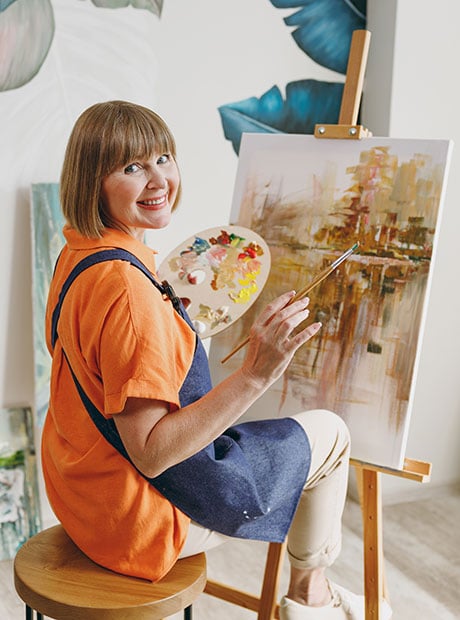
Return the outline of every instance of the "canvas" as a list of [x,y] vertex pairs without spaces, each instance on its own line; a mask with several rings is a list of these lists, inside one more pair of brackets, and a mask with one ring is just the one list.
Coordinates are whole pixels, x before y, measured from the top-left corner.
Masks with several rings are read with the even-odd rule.
[[269,244],[272,260],[271,272],[262,295],[243,318],[213,339],[210,351],[214,381],[220,381],[240,364],[244,349],[222,365],[221,361],[248,333],[252,320],[267,302],[286,290],[302,288],[347,248],[359,240],[360,249],[310,293],[310,320],[320,320],[323,325],[319,333],[299,350],[284,375],[246,414],[246,419],[288,415],[304,409],[325,408],[339,413],[349,425],[352,438],[352,456],[363,461],[400,469],[404,461],[434,255],[439,232],[441,210],[452,143],[446,140],[412,140],[381,138],[358,140],[323,140],[307,135],[243,134],[230,221],[254,230]]
[[30,408],[26,407],[0,408],[0,560],[13,558],[19,547],[30,537],[37,533],[41,528],[35,448],[34,442],[32,413]]
[[64,221],[59,202],[59,183],[38,183],[31,186],[31,221],[33,249],[32,253],[33,323],[34,357],[35,409],[38,425],[42,426],[47,409],[49,397],[49,385],[51,369],[51,358],[46,346],[44,325],[47,296],[55,262],[65,241],[62,232]]

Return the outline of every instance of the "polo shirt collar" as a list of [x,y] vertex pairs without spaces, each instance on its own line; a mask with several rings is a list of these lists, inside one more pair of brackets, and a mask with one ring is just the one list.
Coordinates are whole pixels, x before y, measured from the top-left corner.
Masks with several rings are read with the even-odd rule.
[[119,230],[106,228],[101,238],[89,238],[85,237],[68,225],[64,225],[63,233],[69,249],[73,250],[94,251],[110,248],[120,248],[128,251],[132,253],[152,271],[155,271],[155,257],[156,251],[150,248],[127,233]]

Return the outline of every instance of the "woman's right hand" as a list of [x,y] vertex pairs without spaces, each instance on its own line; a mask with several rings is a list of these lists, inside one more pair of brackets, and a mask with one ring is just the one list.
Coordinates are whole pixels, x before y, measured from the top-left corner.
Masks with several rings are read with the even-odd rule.
[[318,332],[322,324],[318,322],[309,325],[293,334],[294,330],[309,316],[308,306],[310,298],[306,297],[293,302],[295,292],[291,291],[280,296],[267,305],[255,321],[250,331],[247,353],[242,368],[247,378],[252,380],[259,388],[266,389],[283,374],[297,350]]

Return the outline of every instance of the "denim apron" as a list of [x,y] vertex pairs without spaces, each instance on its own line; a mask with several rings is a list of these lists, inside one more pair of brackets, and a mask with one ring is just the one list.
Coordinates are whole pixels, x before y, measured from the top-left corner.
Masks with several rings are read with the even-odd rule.
[[[299,500],[310,467],[310,445],[303,429],[293,418],[282,418],[241,423],[229,428],[204,449],[153,478],[149,478],[138,472],[167,499],[193,520],[203,526],[230,536],[274,542],[282,542],[286,536]],[[64,284],[52,316],[52,342],[53,348],[58,336],[57,329],[61,307],[67,292],[75,278],[85,269],[99,262],[110,260],[126,260],[143,272],[156,288],[171,299],[175,309],[193,329],[191,321],[182,304],[166,282],[158,283],[149,270],[133,254],[121,249],[97,251],[77,264]],[[212,388],[207,357],[201,341],[197,335],[193,361],[179,393],[181,407],[185,407],[207,393]],[[105,418],[87,396],[69,364],[75,384],[84,405],[96,426],[104,436],[134,467],[118,433],[114,420]]]

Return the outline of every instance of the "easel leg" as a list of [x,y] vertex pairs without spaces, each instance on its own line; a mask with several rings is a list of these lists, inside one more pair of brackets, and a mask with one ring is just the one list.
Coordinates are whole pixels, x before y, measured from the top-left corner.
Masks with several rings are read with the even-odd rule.
[[382,522],[381,487],[380,472],[359,468],[356,469],[358,480],[358,487],[361,493],[361,504],[363,520],[364,569],[365,616],[365,620],[381,620],[380,607],[384,594],[383,579],[384,570],[383,557]]
[[286,549],[286,542],[281,543],[270,543],[269,545],[266,563],[263,583],[258,614],[258,620],[271,620],[276,617],[275,612],[277,606],[278,584],[283,565],[283,560]]

